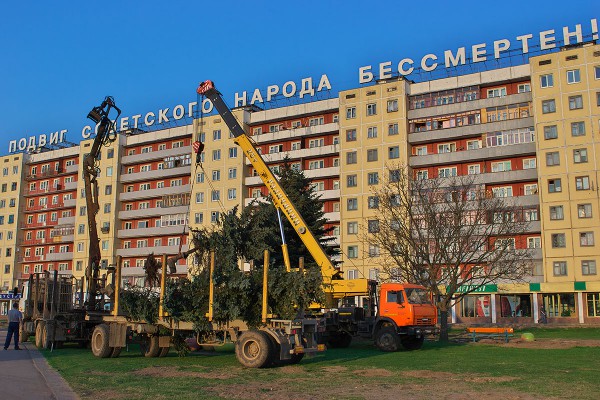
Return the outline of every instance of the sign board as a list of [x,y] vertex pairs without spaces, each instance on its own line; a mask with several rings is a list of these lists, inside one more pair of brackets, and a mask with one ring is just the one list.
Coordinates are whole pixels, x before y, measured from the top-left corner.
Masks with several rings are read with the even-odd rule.
[[17,300],[22,298],[22,294],[21,293],[17,294],[9,293],[11,294],[0,294],[0,300]]

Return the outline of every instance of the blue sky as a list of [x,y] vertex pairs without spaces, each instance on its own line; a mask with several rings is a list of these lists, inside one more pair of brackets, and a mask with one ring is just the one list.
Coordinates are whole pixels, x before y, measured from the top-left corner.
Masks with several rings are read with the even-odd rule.
[[397,62],[406,56],[418,60],[427,53],[442,54],[444,50],[507,38],[513,40],[518,35],[582,24],[584,34],[591,33],[590,18],[600,19],[600,9],[595,0],[579,1],[508,1],[500,2],[465,1],[455,2],[434,0],[426,2],[374,1],[304,1],[300,2],[234,1],[109,1],[99,2],[37,1],[6,2],[1,6],[0,43],[0,154],[7,154],[10,140],[68,129],[67,140],[79,143],[88,111],[107,95],[112,95],[126,117],[196,101],[195,89],[200,81],[212,79],[231,106],[236,92],[258,88],[265,92],[268,85],[281,85],[291,80],[299,84],[302,78],[328,76],[334,91],[358,87],[358,67],[388,61]]

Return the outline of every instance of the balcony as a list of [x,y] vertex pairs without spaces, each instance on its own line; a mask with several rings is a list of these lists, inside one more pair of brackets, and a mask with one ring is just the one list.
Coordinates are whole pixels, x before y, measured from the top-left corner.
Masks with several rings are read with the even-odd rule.
[[333,212],[325,213],[324,216],[327,220],[329,222],[339,222],[340,220],[340,213],[339,211],[337,212]]
[[66,173],[78,173],[79,171],[79,166],[78,164],[75,164],[67,166],[65,168]]
[[535,155],[536,149],[536,144],[533,142],[503,146],[487,147],[474,150],[463,150],[452,152],[418,156],[411,156],[409,160],[409,165],[414,168],[427,167],[434,165],[455,164],[487,160],[518,157],[528,155]]
[[188,155],[192,153],[192,146],[186,146],[182,147],[162,150],[139,154],[127,156],[123,156],[121,159],[121,164],[125,166],[126,165],[144,163],[152,161],[161,160],[167,157],[171,157],[183,155]]
[[178,225],[176,226],[154,227],[146,228],[126,229],[122,229],[118,230],[117,234],[117,238],[122,239],[144,237],[167,236],[172,235],[170,236],[186,235],[189,231],[188,225]]
[[73,216],[69,217],[64,217],[58,218],[58,225],[61,226],[74,226],[75,222],[75,217]]
[[[308,170],[303,171],[305,176],[310,179],[314,179],[335,176],[339,176],[339,167],[331,167],[327,168],[324,168]],[[245,177],[245,185],[249,186],[253,186],[264,185],[260,177],[260,176]]]
[[50,253],[46,255],[46,261],[69,261],[73,259],[73,253],[71,252],[61,252],[57,253]]
[[155,189],[135,191],[129,192],[124,192],[119,194],[119,201],[123,202],[128,201],[145,199],[154,198],[162,198],[163,196],[182,193],[189,193],[191,189],[191,184],[185,185]]
[[158,207],[143,209],[124,211],[119,211],[119,219],[124,220],[150,217],[161,216],[168,214],[188,214],[189,205],[182,205],[184,206],[168,207]]
[[68,208],[72,208],[76,207],[76,199],[67,199],[69,200],[64,200],[64,207]]
[[49,221],[44,222],[35,222],[29,223],[25,222],[20,225],[21,229],[37,229],[49,227],[53,227],[57,225],[57,223],[51,221]]
[[[122,278],[133,277],[140,277],[145,276],[145,272],[143,267],[124,267],[121,272]],[[176,264],[176,274],[188,274],[188,268],[187,264]],[[145,253],[144,257],[148,255],[150,253]],[[171,253],[174,255],[175,253]]]
[[[325,157],[333,155],[339,155],[340,147],[339,143],[334,145],[331,145],[295,150],[273,153],[263,154],[262,156],[266,164],[281,162],[287,157],[293,160],[308,158]],[[244,163],[247,165],[251,165],[250,159],[246,158]]]
[[[174,255],[178,254],[180,250],[178,245],[173,245],[171,246],[167,246],[145,247],[139,248],[117,249],[116,252],[117,256],[128,257],[145,257],[152,253],[157,256],[165,254],[170,255]],[[188,250],[188,244],[181,245],[181,252],[184,252]],[[122,270],[125,271],[129,269],[125,268]]]
[[503,106],[509,104],[516,104],[530,102],[532,101],[532,93],[529,92],[500,97],[497,97],[443,105],[417,109],[409,110],[407,114],[408,119],[418,119],[441,115],[455,114],[475,110],[479,110],[491,107]]
[[72,181],[70,182],[66,182],[64,185],[65,190],[69,190],[69,191],[73,190],[77,190],[78,181]]
[[279,142],[303,138],[311,136],[323,135],[329,133],[337,133],[339,130],[339,124],[336,122],[332,123],[296,128],[286,129],[275,132],[268,132],[251,136],[253,141],[259,144],[264,144],[272,142]]
[[185,166],[173,168],[169,168],[160,170],[156,170],[134,173],[125,174],[121,174],[121,183],[130,183],[142,181],[149,181],[158,179],[171,178],[178,176],[191,175],[191,165],[185,165]]
[[535,126],[533,117],[524,117],[526,118],[512,119],[508,120],[477,124],[467,125],[460,127],[449,128],[410,133],[409,132],[408,141],[411,145],[415,145],[433,142],[447,142],[455,139],[472,136],[477,136],[487,132],[493,132],[504,131]]
[[51,240],[52,240],[53,243],[73,243],[74,241],[74,234],[70,234],[68,235],[57,235],[53,236]]

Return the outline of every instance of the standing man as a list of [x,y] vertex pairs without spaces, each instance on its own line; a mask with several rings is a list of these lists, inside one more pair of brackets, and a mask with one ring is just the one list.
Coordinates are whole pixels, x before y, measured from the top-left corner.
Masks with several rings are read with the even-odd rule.
[[14,301],[13,308],[8,313],[8,320],[9,322],[8,331],[4,347],[4,350],[7,350],[10,344],[11,340],[11,336],[14,335],[14,342],[15,350],[21,350],[19,347],[19,327],[23,317],[22,313],[18,309],[19,303]]

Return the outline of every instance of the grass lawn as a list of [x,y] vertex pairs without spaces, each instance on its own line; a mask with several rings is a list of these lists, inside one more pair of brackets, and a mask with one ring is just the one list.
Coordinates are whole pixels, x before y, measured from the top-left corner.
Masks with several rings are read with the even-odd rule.
[[[600,390],[600,347],[586,347],[585,340],[600,339],[600,329],[583,328],[563,329],[528,329],[539,339],[536,343],[552,342],[554,347],[521,347],[519,343],[473,343],[443,345],[427,341],[421,350],[412,352],[382,353],[368,342],[353,343],[349,349],[332,349],[313,357],[306,357],[300,364],[266,369],[247,369],[239,366],[231,347],[211,353],[192,354],[181,359],[173,351],[167,358],[143,358],[133,346],[116,359],[96,359],[89,350],[68,347],[51,352],[46,350],[42,352],[52,366],[56,368],[83,399],[281,399],[371,399],[382,400],[442,398],[460,399],[475,398],[499,399],[516,398],[524,399],[545,398],[596,399]],[[578,340],[574,347],[556,345],[556,339]]]

